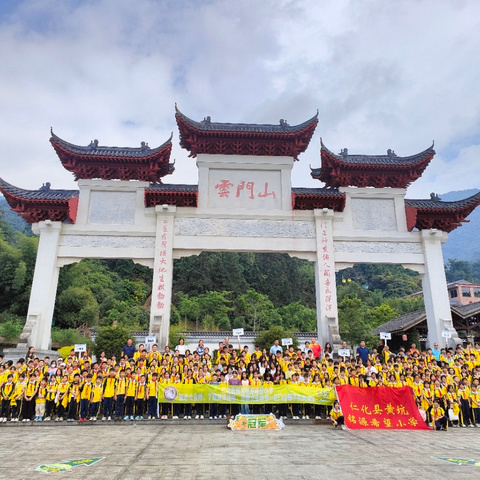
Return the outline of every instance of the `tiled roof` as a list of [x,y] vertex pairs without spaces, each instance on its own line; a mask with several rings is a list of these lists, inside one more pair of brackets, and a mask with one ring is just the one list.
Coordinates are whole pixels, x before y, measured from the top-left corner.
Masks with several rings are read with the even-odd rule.
[[42,200],[46,201],[59,200],[67,200],[77,196],[79,192],[76,190],[58,190],[50,189],[49,183],[37,190],[27,190],[16,187],[10,184],[1,178],[0,179],[0,190],[5,193],[21,198],[31,200]]
[[326,152],[335,157],[341,162],[346,164],[357,165],[401,166],[403,165],[407,166],[416,164],[426,158],[435,154],[435,150],[433,148],[433,144],[427,149],[417,154],[405,157],[397,156],[393,150],[388,149],[386,155],[349,154],[346,148],[342,150],[339,154],[335,154],[332,152],[321,142],[321,149]]
[[452,305],[451,307],[452,311],[453,311],[463,318],[466,318],[473,315],[478,314],[480,313],[480,302],[476,302],[472,303],[463,305]]
[[395,332],[407,329],[421,322],[426,319],[426,314],[425,310],[420,310],[408,313],[402,316],[393,319],[372,330],[373,335],[377,335],[381,332]]
[[305,195],[326,196],[341,197],[345,197],[345,194],[341,192],[335,188],[310,188],[296,187],[292,187],[292,193],[299,195]]
[[191,119],[185,115],[175,106],[176,112],[176,116],[180,118],[186,123],[195,129],[204,131],[229,132],[267,133],[286,134],[296,133],[301,131],[310,125],[315,124],[318,120],[318,113],[310,119],[300,124],[291,126],[284,119],[280,120],[279,124],[274,125],[270,124],[256,124],[234,123],[228,123],[212,122],[210,117],[205,117],[203,121],[198,122]]
[[98,140],[91,141],[89,145],[85,146],[74,145],[62,139],[53,133],[51,129],[51,137],[50,141],[61,146],[72,153],[80,155],[114,157],[137,158],[149,157],[162,150],[167,146],[172,143],[172,136],[163,144],[155,148],[150,148],[145,142],[141,142],[141,147],[115,147],[101,146],[98,144]]
[[445,202],[434,196],[432,193],[432,199],[405,199],[406,206],[417,208],[422,210],[441,211],[455,211],[474,206],[480,204],[480,192],[464,199],[450,202]]
[[194,193],[198,191],[198,185],[174,184],[166,184],[163,183],[159,184],[152,184],[145,190],[148,192],[183,192]]

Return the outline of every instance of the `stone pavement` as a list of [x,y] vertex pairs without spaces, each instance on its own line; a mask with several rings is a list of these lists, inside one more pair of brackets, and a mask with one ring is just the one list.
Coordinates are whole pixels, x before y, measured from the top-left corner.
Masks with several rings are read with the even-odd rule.
[[[328,424],[290,423],[281,431],[256,431],[232,432],[220,423],[211,424],[206,420],[201,423],[149,424],[126,425],[113,423],[92,425],[31,425],[19,424],[10,428],[0,427],[0,478],[8,480],[45,478],[58,479],[160,479],[164,480],[261,479],[270,480],[331,478],[335,480],[352,479],[411,479],[452,478],[458,479],[479,478],[480,466],[459,466],[438,460],[434,457],[450,457],[480,460],[480,429],[450,429],[446,432],[422,431],[349,431],[335,430]],[[43,473],[32,470],[39,465],[77,459],[104,456],[104,460],[91,466],[78,466],[67,472]]]

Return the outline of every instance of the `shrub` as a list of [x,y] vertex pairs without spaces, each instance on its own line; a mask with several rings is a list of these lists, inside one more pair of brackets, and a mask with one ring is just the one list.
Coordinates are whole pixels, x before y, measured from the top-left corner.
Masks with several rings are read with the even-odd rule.
[[0,337],[3,337],[8,340],[13,340],[18,339],[23,329],[23,323],[17,320],[11,319],[0,324]]
[[118,326],[116,327],[103,327],[99,329],[98,334],[95,340],[94,348],[94,352],[97,358],[99,357],[102,352],[105,352],[107,359],[114,355],[118,357],[121,353],[123,347],[130,336],[130,332],[122,327]]
[[69,345],[78,344],[86,344],[90,346],[92,345],[92,341],[89,339],[84,337],[75,329],[60,329],[54,327],[51,334],[52,342],[57,343],[62,347]]

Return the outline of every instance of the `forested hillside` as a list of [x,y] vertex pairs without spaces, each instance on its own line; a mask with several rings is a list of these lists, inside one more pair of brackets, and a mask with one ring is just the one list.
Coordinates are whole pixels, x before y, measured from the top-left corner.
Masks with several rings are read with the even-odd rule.
[[[174,278],[172,322],[179,329],[227,330],[240,327],[258,331],[278,324],[291,331],[314,331],[316,327],[314,264],[282,254],[224,253],[202,253],[201,255],[183,258],[174,262]],[[117,324],[133,329],[148,329],[152,271],[130,261],[88,259],[61,269],[54,315],[54,339],[82,326],[106,326]],[[359,265],[337,273],[339,317],[342,338],[353,342],[369,337],[372,329],[393,317],[422,307],[422,298],[402,298],[422,289],[418,275],[399,266],[385,265]],[[26,236],[31,233],[27,224],[12,220],[12,215],[2,215],[0,209],[0,337],[15,338],[20,333],[26,315],[38,241],[36,237]],[[451,260],[446,268],[449,281],[461,278],[478,282],[480,275],[480,261],[472,262]]]

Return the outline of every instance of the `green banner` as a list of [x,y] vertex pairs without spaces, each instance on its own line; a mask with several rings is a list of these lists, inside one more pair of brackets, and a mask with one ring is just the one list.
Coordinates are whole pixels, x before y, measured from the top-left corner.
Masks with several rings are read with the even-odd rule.
[[159,385],[158,397],[160,402],[169,403],[203,403],[226,404],[271,404],[290,403],[332,405],[336,397],[334,389],[318,388],[311,386],[302,386],[290,384],[284,385],[260,386],[261,387],[248,386],[197,384],[176,384],[174,385]]

